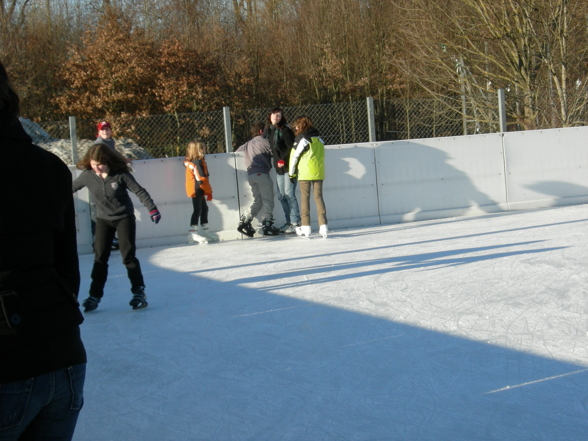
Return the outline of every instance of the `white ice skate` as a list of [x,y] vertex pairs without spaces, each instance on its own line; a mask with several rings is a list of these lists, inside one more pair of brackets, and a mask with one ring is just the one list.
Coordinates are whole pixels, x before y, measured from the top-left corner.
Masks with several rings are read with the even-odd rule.
[[214,233],[210,232],[208,224],[203,224],[202,223],[201,228],[200,236],[204,237],[209,241],[218,241],[219,239],[218,235]]
[[319,226],[319,233],[323,238],[327,238],[329,231],[328,227],[326,224]]
[[301,227],[296,227],[296,234],[301,237],[305,237],[307,238],[310,236],[311,232],[311,227],[309,226],[299,226]]
[[198,233],[198,227],[196,226],[190,226],[192,227],[189,231],[189,239],[193,242],[191,243],[207,244],[208,242],[208,238]]

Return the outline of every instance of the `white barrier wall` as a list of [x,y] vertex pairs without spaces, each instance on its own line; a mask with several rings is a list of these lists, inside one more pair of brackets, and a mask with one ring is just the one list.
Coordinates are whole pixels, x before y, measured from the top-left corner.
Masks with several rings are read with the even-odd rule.
[[378,192],[382,224],[499,211],[506,208],[503,152],[500,134],[482,135],[379,143],[375,148],[378,174]]
[[[588,147],[585,140],[588,136],[588,127],[389,142],[328,146],[326,154],[326,172],[324,196],[330,228],[336,229],[521,209],[530,209],[561,205],[588,203]],[[133,162],[134,175],[138,182],[148,190],[162,214],[162,220],[157,226],[152,223],[145,208],[133,195],[137,223],[137,247],[169,245],[187,243],[192,203],[185,193],[185,170],[182,158],[167,158]],[[242,237],[236,230],[240,214],[253,202],[242,153],[206,155],[214,198],[209,204],[209,223],[211,230],[222,240],[238,239]],[[76,209],[78,232],[79,253],[91,253],[90,215],[87,190],[76,193]],[[285,220],[282,207],[276,196],[274,211],[277,226],[281,226]],[[313,229],[317,229],[315,204],[311,199],[311,215]],[[80,172],[72,168],[74,178]],[[270,175],[275,182],[274,170]]]
[[507,133],[504,137],[504,145],[506,157],[507,192],[510,210],[548,207],[558,205],[588,204],[588,127],[571,128]]

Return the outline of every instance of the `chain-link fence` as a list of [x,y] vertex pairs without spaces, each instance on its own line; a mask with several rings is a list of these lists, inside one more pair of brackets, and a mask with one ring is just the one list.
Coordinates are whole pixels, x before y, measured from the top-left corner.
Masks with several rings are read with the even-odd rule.
[[[500,132],[498,93],[488,93],[474,98],[467,96],[398,100],[373,100],[373,129],[376,137],[370,140],[370,100],[328,104],[284,107],[284,115],[289,122],[302,113],[310,117],[327,145],[380,141],[468,135]],[[224,110],[187,114],[113,117],[109,119],[117,142],[131,141],[146,151],[145,157],[165,157],[182,156],[189,141],[199,137],[207,144],[209,153],[219,153],[232,150],[250,139],[250,127],[257,121],[267,121],[270,108],[243,110]],[[549,93],[528,97],[509,91],[506,95],[505,104],[508,130],[523,130],[531,128],[552,128],[570,125],[584,125],[588,119],[586,96],[573,95],[574,102],[563,105],[559,95]],[[38,123],[40,127],[51,137],[57,139],[70,139],[70,127],[67,121]],[[96,125],[100,120],[77,120],[77,138],[92,140],[96,138]],[[573,113],[564,111],[573,104]],[[231,127],[227,137],[225,127]],[[227,149],[227,138],[231,145]]]
[[[369,141],[369,134],[366,101],[356,102],[287,107],[283,108],[285,119],[290,122],[300,115],[305,115],[309,117],[320,132],[322,138],[327,145],[365,142]],[[268,115],[272,108],[237,111],[231,112],[234,146],[238,146],[250,139],[249,130],[253,123],[259,121],[268,122]]]

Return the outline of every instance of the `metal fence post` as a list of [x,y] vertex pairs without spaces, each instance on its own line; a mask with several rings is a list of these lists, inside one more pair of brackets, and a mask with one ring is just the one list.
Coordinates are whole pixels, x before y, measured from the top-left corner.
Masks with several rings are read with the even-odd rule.
[[224,123],[225,139],[226,153],[232,153],[232,132],[231,128],[230,109],[229,107],[223,107],[223,117]]
[[498,89],[498,93],[499,121],[500,132],[507,132],[506,117],[505,94],[505,89]]
[[367,108],[368,122],[369,142],[376,142],[375,118],[374,102],[372,97],[367,97]]
[[76,124],[76,120],[75,116],[70,116],[69,119],[70,136],[71,142],[71,153],[72,163],[74,165],[78,162],[77,135]]

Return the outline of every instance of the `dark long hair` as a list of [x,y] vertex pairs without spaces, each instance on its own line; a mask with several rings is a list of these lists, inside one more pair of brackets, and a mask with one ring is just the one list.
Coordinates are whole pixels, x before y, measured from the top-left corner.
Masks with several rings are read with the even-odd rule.
[[276,108],[271,109],[267,115],[267,124],[269,127],[272,123],[271,120],[271,115],[278,112],[281,112],[282,116],[280,121],[275,125],[279,128],[282,128],[287,125],[287,121],[281,108],[276,107]]
[[91,170],[92,168],[90,164],[92,160],[108,166],[113,173],[124,172],[129,172],[131,171],[124,157],[120,154],[104,144],[94,144],[87,151],[83,159],[76,164],[77,168],[83,170]]
[[18,116],[20,113],[20,100],[17,93],[16,93],[11,84],[4,66],[0,61],[0,111],[10,113]]

